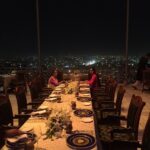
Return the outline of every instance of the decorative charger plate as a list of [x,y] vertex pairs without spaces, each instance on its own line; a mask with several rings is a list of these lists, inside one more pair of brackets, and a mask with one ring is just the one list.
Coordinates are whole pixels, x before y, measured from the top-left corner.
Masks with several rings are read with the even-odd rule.
[[77,100],[83,102],[87,102],[93,100],[89,97],[77,97]]
[[93,116],[93,111],[92,111],[88,109],[78,109],[74,111],[74,114],[79,117],[89,117]]
[[89,150],[93,148],[95,146],[96,142],[95,138],[91,135],[90,134],[82,133],[77,133],[73,134],[69,136],[68,137],[66,141],[68,146],[73,149],[80,150]]

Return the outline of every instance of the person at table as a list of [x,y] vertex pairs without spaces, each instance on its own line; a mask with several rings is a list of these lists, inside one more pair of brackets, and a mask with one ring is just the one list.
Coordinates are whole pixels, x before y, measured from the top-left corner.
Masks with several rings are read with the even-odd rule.
[[48,83],[49,87],[54,88],[60,84],[65,82],[63,81],[59,82],[57,78],[58,72],[57,70],[54,70],[48,81]]
[[23,132],[18,129],[7,129],[7,126],[5,129],[5,127],[1,125],[0,128],[0,147],[1,149],[4,144],[5,138],[11,137],[23,134]]
[[57,71],[57,78],[58,82],[64,81],[63,80],[63,72],[57,68],[54,70]]
[[91,69],[90,67],[90,76],[89,74],[90,80],[89,78],[88,83],[90,86],[91,90],[93,90],[99,87],[100,87],[100,83],[98,73],[97,75],[96,70],[93,66]]
[[138,89],[142,87],[143,73],[144,70],[149,69],[150,69],[149,63],[150,59],[150,53],[146,54],[146,55],[141,57],[139,61],[138,66],[136,77],[136,80],[134,84],[132,84],[132,87],[136,89]]

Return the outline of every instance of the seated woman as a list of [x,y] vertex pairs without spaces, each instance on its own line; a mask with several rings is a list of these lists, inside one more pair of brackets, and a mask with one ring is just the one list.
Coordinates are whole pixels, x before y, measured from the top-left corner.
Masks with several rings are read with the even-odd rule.
[[93,66],[90,70],[90,77],[89,75],[90,79],[88,81],[89,86],[90,84],[91,92],[93,92],[93,90],[99,87],[100,87],[100,83],[98,74],[97,74],[95,69]]
[[58,75],[58,71],[56,70],[54,70],[48,81],[48,86],[52,88],[53,89],[57,86],[62,83],[64,83],[64,81],[59,82],[57,77]]
[[48,85],[51,87],[55,87],[59,85],[59,83],[57,77],[57,71],[55,70],[50,77],[48,81]]

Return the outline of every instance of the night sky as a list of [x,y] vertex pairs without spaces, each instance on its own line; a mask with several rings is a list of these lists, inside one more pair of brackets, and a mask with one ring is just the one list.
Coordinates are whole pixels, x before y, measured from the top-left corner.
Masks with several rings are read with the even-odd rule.
[[[123,55],[124,53],[125,20],[125,0],[98,0],[100,1],[92,0],[81,1],[75,0],[64,0],[60,1],[56,0],[39,0],[40,25],[41,41],[41,47],[42,55],[67,55],[74,54],[93,55],[102,54],[106,55],[115,54]],[[1,56],[5,56],[9,55],[12,56],[17,55],[24,56],[33,55],[37,55],[36,22],[36,17],[35,0],[2,0],[0,3],[0,52]],[[147,0],[139,1],[141,0],[130,0],[129,41],[129,54],[136,55],[143,54],[150,51],[150,12],[149,5]]]

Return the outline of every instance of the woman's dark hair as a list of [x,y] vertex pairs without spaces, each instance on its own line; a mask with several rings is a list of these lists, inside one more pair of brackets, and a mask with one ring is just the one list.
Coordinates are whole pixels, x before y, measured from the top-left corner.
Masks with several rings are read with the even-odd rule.
[[91,67],[92,71],[96,74],[97,78],[97,83],[100,88],[101,83],[100,85],[100,79],[99,75],[96,71],[95,67]]
[[92,70],[95,74],[96,72],[96,71],[95,67],[91,67]]

